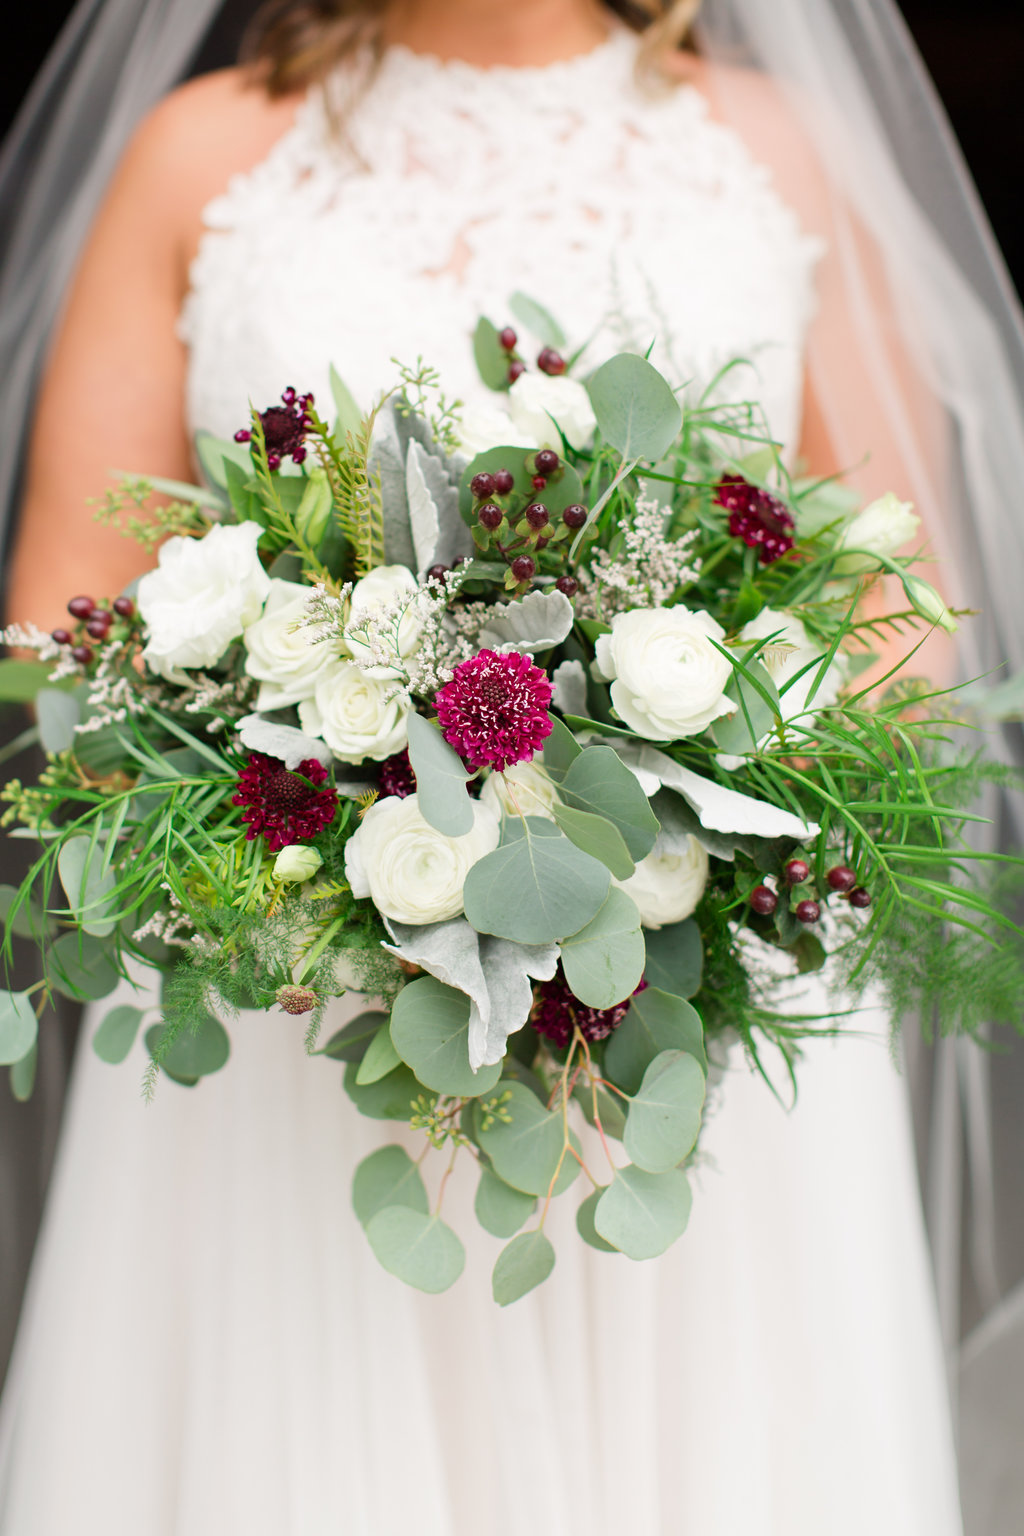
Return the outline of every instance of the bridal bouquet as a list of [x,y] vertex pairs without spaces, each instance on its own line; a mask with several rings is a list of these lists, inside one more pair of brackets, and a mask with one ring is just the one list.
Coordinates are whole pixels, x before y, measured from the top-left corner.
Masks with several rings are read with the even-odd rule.
[[[0,1051],[18,1095],[31,1091],[38,1012],[54,991],[96,1001],[146,964],[160,1004],[119,1002],[100,1023],[94,1049],[109,1062],[125,1060],[148,1011],[146,1092],[161,1074],[190,1087],[228,1062],[227,1020],[240,1008],[276,1009],[302,1020],[296,1047],[343,1065],[345,1090],[365,1116],[407,1122],[428,1146],[477,1160],[479,1222],[507,1242],[496,1260],[493,1294],[506,1305],[545,1279],[556,1259],[545,1225],[552,1200],[583,1179],[579,1235],[595,1248],[651,1259],[682,1235],[708,1082],[737,1038],[759,1067],[770,1044],[792,1071],[801,1035],[835,1030],[834,1018],[798,1013],[790,977],[823,969],[838,989],[882,982],[896,1010],[942,1000],[944,1027],[1012,1013],[1020,966],[997,933],[1011,930],[968,839],[971,794],[998,770],[959,748],[947,703],[920,680],[891,673],[874,704],[858,682],[875,638],[957,622],[911,561],[898,555],[917,519],[891,494],[861,511],[839,484],[791,480],[753,406],[680,405],[675,391],[643,356],[619,354],[582,380],[572,377],[554,321],[520,297],[517,309],[547,341],[528,369],[513,331],[480,321],[475,351],[494,409],[459,412],[420,365],[365,418],[336,377],[334,425],[292,388],[228,441],[198,438],[206,486],[127,480],[100,511],[159,553],[159,565],[114,600],[72,597],[65,629],[6,633],[40,658],[0,666],[0,697],[33,698],[46,767],[35,783],[8,783],[4,822],[42,845],[23,887],[4,892],[7,933],[36,939],[44,968],[38,986],[0,996]],[[397,1143],[380,1148],[355,1169],[354,1206],[381,1264],[416,1287],[437,1292],[458,1278],[464,1251],[415,1159]],[[861,615],[862,590],[885,572],[904,597],[886,617]],[[366,1010],[322,1041],[325,1008],[349,990],[366,996]]]

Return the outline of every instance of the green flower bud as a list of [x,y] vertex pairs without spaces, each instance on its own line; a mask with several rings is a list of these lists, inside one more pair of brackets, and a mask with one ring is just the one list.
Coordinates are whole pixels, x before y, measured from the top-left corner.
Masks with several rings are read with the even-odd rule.
[[906,597],[916,612],[930,623],[938,625],[952,635],[958,628],[958,623],[951,615],[939,593],[927,582],[908,573],[903,573],[901,579]]
[[273,872],[274,879],[279,882],[291,883],[306,881],[316,874],[323,862],[321,854],[313,847],[300,844],[288,845],[280,850],[274,863]]

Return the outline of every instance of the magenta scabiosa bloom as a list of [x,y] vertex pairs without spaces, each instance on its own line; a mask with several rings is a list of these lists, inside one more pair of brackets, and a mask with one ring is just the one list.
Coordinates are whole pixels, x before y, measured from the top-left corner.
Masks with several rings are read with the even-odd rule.
[[[309,408],[313,403],[314,396],[309,393],[300,396],[290,386],[282,394],[282,405],[269,407],[259,414],[265,437],[269,468],[276,471],[285,457],[291,457],[296,464],[301,464],[306,457],[305,436],[312,424]],[[241,429],[234,434],[236,442],[250,442],[251,430]]]
[[517,763],[531,760],[553,728],[547,711],[552,699],[552,687],[545,673],[533,663],[530,657],[514,651],[499,653],[486,649],[458,665],[451,680],[437,692],[435,703],[444,738],[473,769],[488,766],[499,771]]
[[[575,1023],[588,1042],[594,1043],[605,1039],[614,1031],[626,1016],[631,999],[627,998],[608,1009],[596,1009],[582,1004],[571,992],[560,965],[554,978],[536,986],[534,990],[535,1002],[529,1019],[537,1032],[545,1037],[557,1048],[564,1049],[572,1037]],[[643,990],[648,983],[642,979],[634,994]]]
[[729,512],[729,531],[732,536],[741,538],[750,547],[758,547],[761,564],[770,564],[793,548],[795,524],[793,517],[781,500],[737,475],[722,476],[716,489],[715,502]]
[[279,759],[252,752],[245,768],[240,772],[232,803],[248,807],[241,818],[247,825],[246,838],[251,840],[262,834],[270,851],[277,852],[289,844],[308,842],[333,822],[338,807],[335,789],[319,787],[327,780],[327,770],[315,759],[302,760],[296,771],[290,771]]

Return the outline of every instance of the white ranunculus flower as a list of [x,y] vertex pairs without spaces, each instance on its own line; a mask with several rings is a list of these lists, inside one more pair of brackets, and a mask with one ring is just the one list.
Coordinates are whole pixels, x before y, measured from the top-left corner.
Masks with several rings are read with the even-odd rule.
[[708,854],[702,844],[692,835],[667,833],[663,830],[659,835],[651,852],[638,863],[634,874],[626,880],[613,882],[632,898],[639,910],[642,922],[650,930],[682,921],[694,912],[706,886],[709,868]]
[[246,673],[261,682],[257,710],[269,711],[293,705],[313,695],[317,683],[337,658],[337,651],[326,641],[314,642],[314,630],[303,625],[311,589],[303,584],[273,578],[262,616],[246,628],[243,638],[247,653],[245,665]]
[[504,814],[518,815],[518,811],[509,793],[509,782],[523,814],[553,819],[550,809],[559,802],[557,787],[537,759],[512,765],[502,773],[491,772],[483,784],[479,802],[490,807],[499,818]]
[[912,511],[912,503],[901,501],[894,493],[889,492],[872,502],[841,530],[836,547],[859,551],[841,557],[836,561],[835,572],[840,577],[877,569],[877,562],[871,559],[872,553],[890,558],[915,535],[921,520]]
[[709,614],[679,605],[671,608],[636,609],[614,616],[611,633],[600,636],[596,643],[596,665],[601,676],[611,682],[611,704],[625,724],[643,738],[669,740],[698,734],[716,719],[735,710],[736,704],[723,695],[732,674],[731,663],[710,642],[724,640],[725,631]]
[[308,880],[317,873],[323,862],[322,856],[316,848],[301,844],[290,844],[281,849],[276,858],[273,868],[273,879],[283,883],[299,883]]
[[507,411],[491,400],[470,403],[463,407],[457,430],[461,449],[468,457],[472,458],[493,448],[515,446],[529,449],[538,445],[515,426]]
[[148,633],[143,656],[151,671],[170,680],[180,681],[181,669],[208,667],[216,663],[233,640],[259,617],[271,583],[260,562],[256,545],[263,530],[257,522],[247,521],[237,525],[217,525],[200,540],[176,535],[161,545],[158,568],[145,574],[138,583],[137,603]]
[[590,441],[596,428],[596,420],[586,389],[578,381],[562,376],[552,376],[539,372],[526,372],[517,379],[509,391],[509,405],[513,425],[537,447],[561,448],[561,436],[555,425],[575,449],[584,449]]
[[[418,587],[416,579],[409,567],[398,564],[375,568],[355,584],[350,598],[350,616],[345,632],[346,643],[352,655],[366,661],[373,655],[375,645],[381,647],[381,657],[373,672],[379,676],[396,675],[392,662],[412,656],[419,647],[423,626],[423,617],[415,597]],[[390,609],[394,611],[395,621],[368,635],[354,633],[354,627]],[[405,610],[398,619],[401,604]]]
[[417,794],[402,798],[391,796],[373,803],[345,848],[345,872],[356,897],[371,897],[378,910],[391,920],[420,926],[456,917],[463,911],[463,889],[468,872],[476,862],[499,846],[499,820],[492,810],[478,801],[473,807],[473,828],[461,837],[448,837],[431,826],[419,811]]
[[340,660],[317,683],[313,698],[300,701],[298,708],[303,730],[322,739],[340,761],[356,764],[367,758],[382,760],[402,750],[408,742],[407,719],[411,707],[408,695],[398,688],[393,678],[374,676],[351,661]]
[[[752,643],[776,636],[776,641],[766,647],[759,658],[780,693],[783,719],[788,721],[804,713],[818,670],[812,666],[782,694],[781,689],[813,662],[823,659],[828,647],[811,639],[802,622],[790,613],[766,608],[740,631],[740,640]],[[812,704],[814,710],[824,709],[836,704],[844,673],[840,651],[816,690]]]

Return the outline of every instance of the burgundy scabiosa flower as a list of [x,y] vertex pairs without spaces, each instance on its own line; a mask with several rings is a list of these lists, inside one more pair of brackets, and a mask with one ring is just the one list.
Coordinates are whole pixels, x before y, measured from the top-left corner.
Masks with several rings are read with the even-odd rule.
[[729,512],[729,531],[732,536],[741,538],[750,547],[758,547],[761,564],[770,564],[793,548],[795,524],[793,517],[781,500],[737,475],[722,476],[716,489],[715,502]]
[[382,760],[379,767],[379,798],[391,796],[405,798],[416,792],[416,777],[410,761],[408,749]]
[[[282,405],[269,407],[259,414],[265,437],[269,468],[276,471],[285,457],[291,457],[294,463],[301,464],[306,457],[305,436],[312,424],[309,408],[313,403],[314,396],[309,393],[300,396],[290,386],[282,394]],[[250,442],[251,430],[241,429],[234,434],[236,442]]]
[[240,772],[232,803],[248,807],[241,819],[247,826],[247,840],[263,835],[270,851],[275,852],[290,844],[308,842],[333,821],[337,810],[337,796],[334,788],[321,789],[327,778],[327,770],[315,759],[302,760],[295,771],[290,771],[279,759],[252,752],[245,768]]
[[[584,1005],[571,993],[560,965],[553,979],[541,983],[534,988],[534,1005],[529,1017],[534,1029],[559,1049],[566,1048],[573,1034],[574,1024],[578,1025],[585,1039],[591,1043],[605,1039],[617,1028],[627,1013],[631,999],[627,998],[609,1009],[597,1009]],[[634,994],[645,989],[647,982],[642,979]]]
[[531,760],[553,728],[547,711],[552,699],[552,687],[545,673],[533,663],[530,657],[514,651],[499,653],[486,649],[458,665],[451,680],[438,691],[435,702],[444,738],[473,769],[488,766],[499,771],[517,763]]

